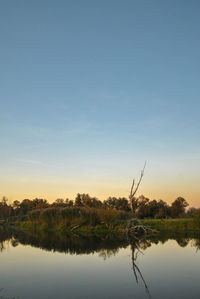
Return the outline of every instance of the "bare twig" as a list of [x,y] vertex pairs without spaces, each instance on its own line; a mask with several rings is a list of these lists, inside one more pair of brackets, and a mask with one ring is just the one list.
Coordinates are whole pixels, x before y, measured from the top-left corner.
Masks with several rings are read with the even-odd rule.
[[133,181],[130,194],[129,198],[133,198],[136,193],[138,189],[142,179],[144,175],[144,171],[146,166],[146,161],[144,165],[144,166],[141,172],[140,178],[137,185],[135,189],[135,191],[133,191],[135,181],[133,178]]
[[132,183],[130,195],[131,197],[132,195],[135,182],[134,178]]
[[129,197],[130,201],[130,205],[132,213],[133,215],[134,213],[134,197],[139,187],[141,182],[144,175],[144,171],[146,166],[146,161],[144,165],[144,166],[141,172],[140,178],[134,191],[135,180],[133,179],[132,185],[131,188]]

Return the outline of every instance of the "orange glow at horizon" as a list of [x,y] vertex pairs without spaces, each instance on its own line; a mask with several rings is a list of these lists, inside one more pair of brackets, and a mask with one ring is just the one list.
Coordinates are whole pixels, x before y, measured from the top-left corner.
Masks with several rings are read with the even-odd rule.
[[[80,179],[74,180],[75,179],[55,178],[41,178],[37,179],[33,178],[17,178],[14,177],[10,178],[1,178],[0,196],[6,196],[9,200],[11,202],[17,199],[21,201],[26,198],[32,199],[37,197],[40,198],[44,198],[50,202],[52,202],[58,198],[67,198],[74,199],[77,193],[88,193],[92,196],[94,196],[103,201],[110,196],[121,197],[128,197],[130,190],[131,181],[127,178],[122,179],[114,178],[100,180],[93,178],[89,180]],[[146,177],[142,182],[137,193],[137,197],[142,194],[150,199],[163,200],[170,204],[172,202],[180,195],[186,199],[190,206],[200,207],[200,192],[197,186],[197,182],[193,177],[189,180],[184,178],[174,180],[173,178],[168,178],[162,179],[157,177],[151,178]]]

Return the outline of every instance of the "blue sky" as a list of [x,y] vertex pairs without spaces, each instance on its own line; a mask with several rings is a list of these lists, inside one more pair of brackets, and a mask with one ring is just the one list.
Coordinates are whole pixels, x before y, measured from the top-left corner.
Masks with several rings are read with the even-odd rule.
[[88,192],[102,199],[109,195],[127,195],[132,177],[137,175],[147,159],[146,175],[140,193],[156,198],[160,197],[169,201],[180,195],[185,196],[192,204],[198,204],[199,197],[198,184],[200,165],[200,122],[199,118],[200,72],[200,35],[199,1],[35,1],[22,1],[1,1],[0,6],[0,104],[1,117],[0,136],[1,141],[0,152],[0,195],[6,195],[11,199],[38,196],[52,200],[58,197],[74,196],[78,192]]

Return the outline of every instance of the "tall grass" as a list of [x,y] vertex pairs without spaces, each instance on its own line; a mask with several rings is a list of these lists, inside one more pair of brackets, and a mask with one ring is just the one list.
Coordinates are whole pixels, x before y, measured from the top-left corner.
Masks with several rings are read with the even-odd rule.
[[142,224],[149,226],[161,232],[173,233],[188,232],[200,232],[200,224],[199,226],[194,218],[180,218],[178,219],[145,219],[141,220]]
[[28,215],[28,220],[32,225],[36,226],[40,225],[44,228],[46,227],[50,228],[57,227],[71,227],[87,225],[90,226],[96,226],[102,224],[106,225],[108,227],[113,227],[117,225],[121,222],[129,218],[130,214],[122,211],[114,210],[98,209],[90,208],[68,207],[60,208],[62,207],[53,207],[40,210],[35,210],[31,211]]

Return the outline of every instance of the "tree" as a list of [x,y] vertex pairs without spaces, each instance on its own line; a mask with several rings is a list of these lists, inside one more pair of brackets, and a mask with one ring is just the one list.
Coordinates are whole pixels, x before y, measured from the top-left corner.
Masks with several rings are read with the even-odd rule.
[[75,199],[75,205],[79,207],[83,205],[82,202],[81,194],[78,193]]
[[73,205],[73,201],[67,198],[65,200],[65,205],[68,207],[72,207]]
[[185,208],[189,205],[188,204],[184,198],[182,197],[178,197],[171,205],[171,214],[173,218],[174,216],[174,218],[182,216],[185,212]]
[[2,205],[7,205],[7,202],[8,200],[4,195],[1,200]]
[[84,194],[86,193],[80,194],[78,193],[75,199],[75,205],[79,207],[83,206],[86,207],[94,208],[98,208],[102,207],[102,202],[95,197],[92,197],[88,194]]
[[20,201],[16,200],[15,200],[12,205],[14,209],[16,209],[20,208]]
[[48,205],[47,200],[38,198],[36,198],[32,200],[33,207],[36,209],[39,209],[48,207],[49,203]]
[[157,208],[158,206],[156,214],[154,214],[154,218],[166,218],[168,217],[170,213],[169,211],[170,209],[166,202],[162,201],[164,200],[159,200],[157,203]]
[[55,202],[57,204],[63,204],[64,203],[64,199],[60,198],[57,198]]
[[11,216],[13,211],[12,207],[9,205],[7,205],[7,202],[8,200],[4,195],[0,201],[0,218],[5,218]]
[[29,211],[33,209],[34,205],[32,200],[28,199],[25,199],[21,202],[20,207],[20,214],[25,214]]
[[138,218],[142,218],[149,217],[150,211],[149,204],[150,200],[144,196],[142,195],[137,198],[137,207],[135,211],[135,213]]
[[193,207],[192,207],[188,209],[187,212],[187,217],[191,218],[195,217],[196,213],[196,212],[199,210]]
[[115,197],[109,197],[108,199],[104,201],[104,204],[105,208],[110,209],[116,209],[116,204],[117,198]]
[[12,206],[14,215],[18,215],[20,212],[20,201],[16,200],[12,203]]
[[117,204],[116,206],[117,210],[130,211],[130,209],[129,204],[127,199],[123,197],[124,198],[118,198],[117,200]]
[[133,216],[135,216],[135,212],[137,208],[138,204],[137,198],[135,198],[135,195],[138,189],[142,179],[144,175],[144,171],[146,166],[146,161],[144,165],[144,166],[141,172],[140,178],[134,191],[135,179],[133,179],[133,180],[130,193],[129,195],[130,203],[131,213],[132,211]]

